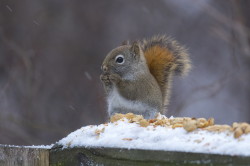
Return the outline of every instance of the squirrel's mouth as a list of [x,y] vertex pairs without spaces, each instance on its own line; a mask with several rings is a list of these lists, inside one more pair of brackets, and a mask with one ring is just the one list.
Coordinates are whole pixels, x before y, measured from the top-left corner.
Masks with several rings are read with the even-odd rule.
[[111,74],[107,72],[103,72],[102,74],[107,76]]
[[107,71],[102,71],[103,76],[104,75],[108,75],[112,74],[109,70]]

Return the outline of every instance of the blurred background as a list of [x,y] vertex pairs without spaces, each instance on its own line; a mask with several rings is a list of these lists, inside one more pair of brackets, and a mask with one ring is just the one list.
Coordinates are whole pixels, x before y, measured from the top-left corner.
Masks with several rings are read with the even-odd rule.
[[71,132],[85,125],[98,124],[107,121],[106,107],[104,91],[99,79],[101,63],[108,52],[126,39],[134,40],[158,34],[167,34],[173,37],[188,48],[193,62],[193,68],[189,75],[183,78],[175,77],[173,90],[167,116],[211,117],[215,118],[216,123],[225,124],[230,124],[235,121],[243,121],[250,122],[250,40],[250,1],[246,0],[160,0],[156,1],[148,0],[110,0],[106,1],[96,0],[21,0],[0,0],[0,144],[33,145],[54,143]]

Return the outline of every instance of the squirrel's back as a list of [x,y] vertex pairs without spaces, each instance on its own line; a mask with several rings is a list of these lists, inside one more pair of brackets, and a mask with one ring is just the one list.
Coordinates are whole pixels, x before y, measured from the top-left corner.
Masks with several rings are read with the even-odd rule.
[[191,68],[191,64],[188,53],[187,53],[186,49],[177,42],[174,40],[164,35],[160,35],[162,36],[155,36],[150,39],[146,39],[142,40],[140,44],[147,62],[150,71],[152,75],[153,75],[160,86],[162,93],[163,98],[163,102],[165,106],[169,103],[170,90],[172,78],[173,75],[184,75],[188,73],[188,72]]

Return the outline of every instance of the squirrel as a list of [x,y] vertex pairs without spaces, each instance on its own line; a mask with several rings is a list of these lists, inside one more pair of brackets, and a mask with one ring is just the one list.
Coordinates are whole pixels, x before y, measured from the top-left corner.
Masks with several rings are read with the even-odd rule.
[[174,75],[186,75],[191,68],[191,62],[186,49],[173,39],[164,35],[153,36],[151,39],[145,39],[136,41],[131,44],[129,42],[125,42],[120,46],[112,50],[108,54],[104,60],[101,67],[102,71],[100,78],[107,94],[108,113],[110,117],[116,113],[121,113],[125,114],[130,112],[136,114],[142,115],[148,119],[154,118],[158,112],[164,114],[169,101],[172,81]]

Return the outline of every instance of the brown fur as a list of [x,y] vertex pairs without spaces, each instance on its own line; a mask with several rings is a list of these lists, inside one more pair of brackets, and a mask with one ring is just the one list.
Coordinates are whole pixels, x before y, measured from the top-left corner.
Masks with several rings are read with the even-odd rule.
[[[173,40],[164,36],[156,36],[148,40],[137,41],[130,45],[129,42],[124,42],[123,45],[111,50],[103,61],[102,68],[103,72],[100,77],[107,93],[108,109],[109,116],[110,116],[116,113],[127,113],[131,112],[136,114],[140,114],[147,118],[154,118],[157,112],[164,113],[164,107],[168,106],[171,87],[171,84],[173,75],[182,75],[188,72],[190,68],[190,61],[186,50]],[[120,63],[115,61],[118,56],[123,57],[124,61]]]
[[191,67],[190,60],[185,48],[181,46],[175,41],[163,35],[164,36],[155,36],[148,40],[143,40],[141,44],[143,49],[146,60],[150,71],[157,81],[160,87],[162,93],[163,101],[165,108],[168,104],[171,91],[170,92],[171,88],[172,77],[174,74],[179,75],[185,75],[189,71]]

